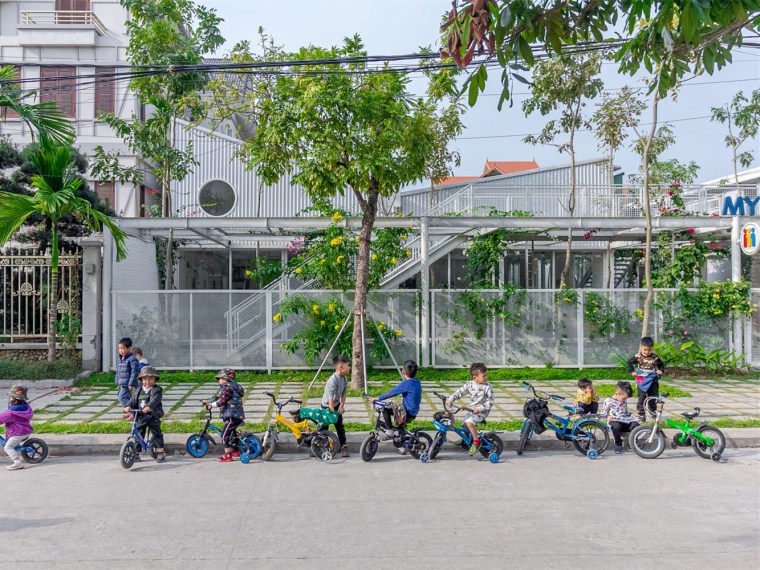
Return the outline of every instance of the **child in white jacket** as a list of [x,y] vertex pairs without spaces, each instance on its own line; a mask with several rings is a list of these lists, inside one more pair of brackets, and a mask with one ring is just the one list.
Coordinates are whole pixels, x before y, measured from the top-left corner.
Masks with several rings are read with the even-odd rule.
[[477,424],[484,422],[494,403],[492,386],[487,382],[487,369],[484,363],[473,363],[469,370],[472,380],[467,382],[446,400],[449,405],[466,394],[470,395],[470,406],[474,410],[468,413],[463,423],[472,434],[473,440],[469,450],[469,455],[475,455],[480,445],[480,441]]

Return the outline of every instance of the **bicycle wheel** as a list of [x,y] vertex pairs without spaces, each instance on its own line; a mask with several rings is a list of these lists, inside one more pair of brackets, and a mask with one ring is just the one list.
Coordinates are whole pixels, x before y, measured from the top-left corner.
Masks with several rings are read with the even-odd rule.
[[609,443],[609,433],[606,425],[598,420],[594,419],[584,419],[577,422],[572,432],[573,443],[576,449],[583,455],[587,455],[589,450],[594,450],[598,454],[603,454]]
[[339,440],[336,434],[327,430],[321,430],[314,435],[311,444],[311,453],[324,461],[330,461],[334,455],[335,456],[340,448]]
[[713,440],[713,445],[709,445],[706,443],[693,436],[693,447],[698,456],[707,459],[711,459],[714,453],[722,454],[725,448],[725,437],[719,429],[709,425],[705,425],[696,430],[701,434]]
[[[665,437],[662,431],[654,426],[650,425],[641,425],[633,429],[629,436],[629,441],[632,448],[638,456],[647,459],[652,459],[657,457],[665,450]],[[648,441],[654,429],[657,429],[651,443]]]
[[436,457],[441,450],[444,444],[444,437],[441,432],[437,432],[433,439],[430,449],[429,453],[429,457],[431,460],[436,458]]
[[256,458],[262,451],[262,445],[260,439],[255,435],[251,433],[243,434],[240,445],[241,456],[246,453],[249,459]]
[[271,459],[276,450],[276,441],[274,433],[272,430],[267,430],[262,441],[260,457],[262,461],[267,461]]
[[43,440],[36,438],[28,438],[22,445],[25,449],[20,450],[20,454],[24,460],[29,463],[36,464],[41,462],[48,456],[48,446]]
[[362,461],[368,462],[372,460],[376,453],[378,448],[378,442],[374,435],[370,434],[362,443],[360,449],[360,454]]
[[503,443],[500,437],[494,433],[489,433],[481,436],[481,438],[491,443],[494,447],[486,449],[482,444],[479,450],[481,454],[484,458],[488,459],[491,453],[494,453],[498,456],[500,456],[503,450]]
[[126,440],[120,450],[120,460],[121,466],[125,469],[130,469],[133,465],[135,461],[136,453],[135,443],[130,439]]
[[432,439],[426,432],[419,430],[414,430],[413,432],[417,442],[411,447],[410,453],[414,459],[420,459],[421,455],[428,452],[431,449]]
[[526,419],[523,423],[519,443],[516,451],[518,455],[522,455],[526,446],[528,441],[532,435],[533,431],[533,425],[531,421]]
[[199,458],[204,457],[208,449],[208,441],[202,436],[198,434],[194,434],[189,436],[186,443],[186,448],[189,454],[190,455],[195,458]]

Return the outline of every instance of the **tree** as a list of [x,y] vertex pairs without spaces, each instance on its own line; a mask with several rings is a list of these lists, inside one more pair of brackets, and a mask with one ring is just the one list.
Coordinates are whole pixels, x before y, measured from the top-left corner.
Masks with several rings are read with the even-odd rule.
[[[754,158],[754,151],[738,152],[739,147],[749,139],[753,139],[757,136],[760,123],[760,89],[756,89],[752,93],[748,101],[743,92],[737,93],[731,102],[719,107],[711,107],[712,115],[711,120],[727,124],[728,134],[725,138],[726,146],[732,149],[732,160],[736,185],[739,183],[738,172],[738,162],[746,169],[751,165]],[[738,133],[734,134],[734,129],[738,129]]]
[[[578,129],[591,128],[583,113],[587,100],[596,98],[604,85],[599,77],[601,62],[596,54],[589,56],[562,56],[539,63],[534,70],[531,89],[532,97],[523,102],[523,110],[527,116],[536,111],[545,116],[555,111],[560,111],[559,120],[549,120],[538,135],[529,135],[522,140],[528,143],[555,146],[560,153],[567,153],[570,158],[570,188],[566,210],[569,217],[574,217],[576,184],[575,175],[575,137]],[[571,262],[572,242],[572,228],[568,228],[565,263],[560,276],[560,288],[566,287]],[[557,136],[562,133],[569,135],[567,141],[560,143],[555,142]]]
[[[244,142],[244,155],[267,184],[274,184],[288,172],[295,171],[294,182],[300,184],[313,199],[328,198],[350,191],[361,208],[362,217],[356,268],[354,312],[352,387],[360,388],[363,378],[363,370],[360,316],[365,313],[374,223],[377,215],[380,198],[393,196],[404,186],[422,179],[440,153],[440,147],[448,142],[437,125],[439,106],[453,91],[451,69],[434,77],[427,97],[413,98],[408,89],[409,75],[387,68],[375,70],[362,62],[318,64],[310,67],[307,73],[294,72],[278,75],[270,87],[262,91],[256,106],[257,129],[254,136]],[[342,46],[328,49],[308,46],[287,57],[292,60],[318,60],[366,56],[360,37],[346,38]]]
[[[649,89],[663,98],[687,74],[711,73],[731,62],[733,48],[741,46],[743,31],[754,32],[760,31],[760,0],[727,0],[720,2],[696,2],[692,0],[675,0],[658,4],[651,0],[617,0],[545,2],[516,2],[508,0],[454,0],[452,8],[442,24],[442,57],[451,57],[460,68],[469,65],[476,54],[495,55],[503,71],[501,78],[503,89],[498,105],[499,109],[510,97],[509,88],[511,77],[521,61],[532,66],[535,62],[534,46],[551,56],[568,51],[582,51],[611,48],[620,73],[634,75],[643,67],[654,76]],[[481,63],[468,79],[471,105],[475,102],[487,79],[486,63]]]
[[30,128],[34,140],[34,131],[37,131],[40,140],[48,139],[59,144],[72,144],[74,137],[74,132],[71,122],[65,118],[52,101],[37,103],[30,102],[38,95],[35,91],[22,92],[14,66],[2,66],[0,70],[0,114],[4,120],[9,110],[14,111]]
[[30,215],[37,214],[50,221],[52,238],[51,257],[51,271],[48,312],[48,361],[54,361],[56,353],[56,327],[58,307],[59,274],[59,224],[65,216],[72,215],[95,231],[101,231],[102,226],[106,226],[113,234],[118,260],[124,259],[126,235],[114,221],[103,213],[93,208],[90,202],[75,195],[82,182],[74,167],[74,153],[68,145],[60,145],[45,137],[42,141],[38,150],[30,156],[37,173],[30,179],[35,193],[28,195],[0,192],[0,244],[7,242]]
[[[151,172],[162,185],[162,217],[171,217],[171,181],[182,181],[197,163],[190,141],[183,151],[176,148],[176,121],[178,117],[198,120],[203,110],[201,95],[208,81],[207,74],[196,72],[172,72],[172,66],[201,64],[204,55],[213,52],[225,42],[218,29],[221,19],[216,15],[215,10],[196,5],[190,0],[120,0],[122,6],[128,10],[129,17],[126,23],[129,40],[127,56],[135,71],[148,70],[153,66],[168,66],[168,72],[142,74],[132,78],[129,85],[143,104],[151,105],[155,112],[143,123],[134,115],[128,121],[111,114],[103,114],[100,118],[110,125],[132,151],[151,164]],[[102,147],[97,147],[93,175],[121,182],[138,182],[139,170],[121,168],[118,163],[118,154],[104,151]],[[166,248],[164,279],[166,289],[173,289],[173,234],[170,228]]]

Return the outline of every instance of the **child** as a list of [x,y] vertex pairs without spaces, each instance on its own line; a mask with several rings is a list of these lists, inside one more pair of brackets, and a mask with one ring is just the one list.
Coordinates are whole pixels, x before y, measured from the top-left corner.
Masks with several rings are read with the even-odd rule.
[[[127,337],[120,339],[118,346],[118,355],[116,363],[115,383],[118,388],[118,398],[121,405],[126,406],[129,402],[131,397],[131,393],[138,385],[138,361],[132,353],[132,340]],[[128,413],[124,418],[132,420]]]
[[0,424],[6,424],[6,443],[4,447],[5,452],[13,463],[6,468],[11,471],[23,468],[25,464],[21,461],[19,452],[14,449],[33,431],[30,421],[33,416],[33,409],[28,405],[27,387],[19,385],[13,385],[8,392],[9,400],[8,410],[0,414]]
[[473,363],[469,369],[472,380],[467,382],[447,399],[447,404],[450,405],[465,394],[470,394],[470,406],[474,410],[467,413],[463,422],[472,434],[472,443],[469,450],[471,456],[476,454],[480,445],[480,441],[477,424],[485,422],[487,416],[494,402],[492,388],[487,381],[487,369],[484,363]]
[[639,425],[639,424],[628,410],[626,401],[629,397],[628,392],[624,387],[617,385],[615,389],[614,396],[606,399],[602,406],[601,415],[606,416],[607,421],[613,434],[615,443],[615,453],[623,453],[622,432],[629,432]]
[[[131,397],[123,412],[128,412],[132,409],[138,409],[143,413],[138,416],[136,427],[146,436],[149,430],[153,436],[153,441],[157,448],[156,462],[163,463],[166,459],[160,418],[165,414],[162,405],[162,387],[155,384],[159,378],[156,368],[147,366],[141,370],[139,377],[142,382],[142,386],[132,391]],[[139,451],[136,457],[136,461],[140,461]]]
[[149,365],[149,362],[143,357],[143,353],[142,349],[138,347],[134,347],[131,352],[138,361],[138,374],[144,367]]
[[630,381],[629,381],[622,380],[617,382],[616,387],[621,388],[626,391],[627,394],[629,398],[633,396],[633,389],[632,389]]
[[[659,395],[659,379],[664,372],[665,367],[663,361],[652,349],[654,342],[651,337],[642,337],[640,343],[640,350],[627,362],[627,369],[636,379],[638,391],[637,409],[640,423],[646,421],[644,401],[649,397],[655,397]],[[651,399],[648,405],[651,414],[655,415],[655,401]]]
[[[416,377],[418,366],[414,360],[408,360],[403,364],[401,372],[403,380],[389,391],[375,398],[370,398],[371,403],[377,400],[381,401],[397,395],[402,395],[402,419],[397,427],[400,433],[403,433],[406,424],[415,419],[419,411],[422,395],[422,389],[420,381]],[[387,430],[381,440],[386,441],[394,437],[393,422],[391,418],[391,407],[387,406],[383,411]]]
[[594,388],[592,381],[586,378],[583,378],[578,381],[578,390],[577,390],[574,403],[577,413],[582,414],[597,414],[599,405],[598,404],[599,399],[598,394]]
[[224,454],[217,460],[221,462],[232,462],[234,457],[240,457],[240,450],[233,448],[233,444],[238,441],[237,427],[244,423],[245,416],[242,399],[245,391],[235,380],[235,371],[228,368],[220,371],[215,377],[219,383],[220,389],[219,395],[211,402],[204,401],[203,403],[209,410],[213,407],[219,408],[219,414],[224,423],[224,428],[222,434],[222,441],[224,445]]
[[325,386],[321,403],[322,408],[326,408],[338,412],[338,419],[334,424],[341,447],[341,457],[347,457],[350,455],[348,449],[345,430],[343,422],[343,417],[347,392],[347,380],[346,375],[350,368],[350,363],[347,357],[342,355],[336,355],[333,359],[335,372],[328,379]]

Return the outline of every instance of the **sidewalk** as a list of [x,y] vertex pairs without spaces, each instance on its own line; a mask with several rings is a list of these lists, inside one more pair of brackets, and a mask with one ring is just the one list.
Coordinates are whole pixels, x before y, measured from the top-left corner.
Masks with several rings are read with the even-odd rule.
[[[697,406],[702,409],[700,418],[709,421],[722,418],[745,419],[760,419],[760,380],[690,380],[666,379],[663,383],[690,393],[691,397],[670,398],[664,407],[667,414],[674,415]],[[29,397],[35,410],[35,422],[47,422],[55,424],[111,423],[122,420],[122,410],[117,401],[115,387],[94,387],[75,392],[70,389],[36,388],[30,383]],[[302,399],[304,407],[320,407],[320,396],[305,397],[306,386],[301,383],[277,382],[259,382],[254,384],[243,384],[246,390],[244,405],[248,423],[267,422],[271,414],[271,399],[263,393],[268,391],[276,394],[279,401],[290,397]],[[188,421],[199,417],[200,400],[208,400],[219,390],[216,383],[191,384],[187,383],[164,384],[164,421]],[[517,381],[492,381],[495,403],[488,421],[497,422],[523,419],[522,410],[524,402],[529,395]],[[461,386],[461,382],[430,382],[422,380],[423,398],[418,418],[422,420],[430,420],[434,412],[443,409],[440,402],[433,394],[434,390],[448,395]],[[370,423],[375,420],[370,405],[360,397],[348,397],[344,417],[346,422]],[[575,381],[533,381],[534,387],[565,395],[570,405],[577,388]],[[379,383],[369,382],[369,389],[375,392],[381,388]],[[614,385],[615,381],[597,381],[596,385]],[[562,412],[560,405],[550,403],[551,410]],[[323,386],[318,382],[314,388]]]

